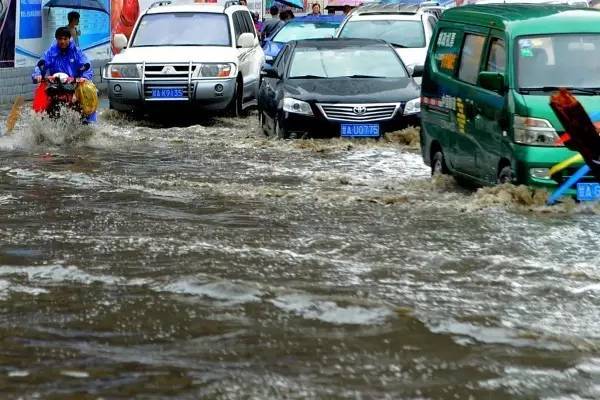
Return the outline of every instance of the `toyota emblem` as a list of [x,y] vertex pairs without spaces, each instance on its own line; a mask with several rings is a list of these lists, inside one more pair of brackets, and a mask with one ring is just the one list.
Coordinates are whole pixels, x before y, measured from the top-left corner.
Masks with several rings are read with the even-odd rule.
[[365,106],[356,106],[353,108],[353,112],[358,115],[362,115],[366,113],[367,109]]

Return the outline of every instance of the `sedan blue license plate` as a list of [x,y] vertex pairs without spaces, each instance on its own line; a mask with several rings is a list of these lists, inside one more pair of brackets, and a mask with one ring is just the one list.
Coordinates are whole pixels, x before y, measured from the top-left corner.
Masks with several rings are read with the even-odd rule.
[[184,92],[182,88],[170,88],[166,87],[164,88],[153,88],[151,94],[152,98],[180,98],[184,97]]
[[380,137],[380,128],[378,124],[341,124],[341,137]]
[[577,183],[577,200],[582,201],[591,201],[600,200],[600,183]]

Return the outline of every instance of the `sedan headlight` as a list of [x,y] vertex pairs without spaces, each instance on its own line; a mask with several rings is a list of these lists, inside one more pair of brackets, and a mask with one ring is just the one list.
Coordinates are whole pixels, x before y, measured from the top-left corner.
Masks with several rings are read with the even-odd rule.
[[557,143],[558,135],[556,131],[549,121],[543,119],[514,116],[514,139],[516,143],[544,146],[563,146]]
[[235,71],[235,65],[228,63],[208,63],[204,64],[199,64],[196,68],[195,77],[202,78],[228,78],[234,75]]
[[283,111],[287,112],[305,115],[313,115],[312,109],[309,103],[299,100],[293,98],[285,97],[283,103]]
[[411,115],[415,114],[420,113],[421,110],[420,105],[420,98],[416,98],[407,102],[404,109],[403,115],[408,116],[406,115]]
[[130,78],[140,78],[140,69],[139,65],[133,64],[110,64],[107,68],[107,78],[123,79]]

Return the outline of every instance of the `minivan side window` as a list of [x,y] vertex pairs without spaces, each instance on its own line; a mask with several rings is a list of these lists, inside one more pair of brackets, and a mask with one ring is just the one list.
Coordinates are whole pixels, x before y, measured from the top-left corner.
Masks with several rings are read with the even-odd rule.
[[504,40],[496,38],[493,38],[490,45],[490,49],[488,59],[486,66],[486,71],[504,73],[506,68],[506,55],[504,43]]
[[472,34],[466,34],[464,44],[461,55],[460,65],[458,75],[459,79],[468,83],[476,84],[477,80],[483,51],[486,39],[484,36]]
[[442,28],[439,32],[435,42],[434,58],[437,71],[450,76],[454,76],[462,43],[462,31],[454,29]]

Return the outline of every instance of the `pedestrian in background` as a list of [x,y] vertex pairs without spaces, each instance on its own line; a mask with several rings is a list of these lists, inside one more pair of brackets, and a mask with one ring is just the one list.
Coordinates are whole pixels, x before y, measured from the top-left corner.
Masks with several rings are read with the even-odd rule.
[[312,6],[312,13],[309,15],[314,16],[320,16],[321,14],[321,8],[319,3],[314,3]]
[[263,40],[267,38],[278,28],[281,23],[280,19],[278,18],[279,12],[279,8],[274,5],[270,7],[270,11],[271,18],[264,22],[264,26],[263,30],[262,35]]
[[350,5],[344,5],[343,8],[343,15],[345,16],[349,15],[352,9]]
[[76,47],[79,47],[79,38],[81,34],[80,30],[78,28],[80,20],[80,15],[77,11],[72,11],[67,14],[68,22],[68,28],[71,34],[71,38],[75,44]]

